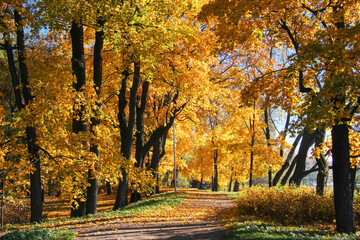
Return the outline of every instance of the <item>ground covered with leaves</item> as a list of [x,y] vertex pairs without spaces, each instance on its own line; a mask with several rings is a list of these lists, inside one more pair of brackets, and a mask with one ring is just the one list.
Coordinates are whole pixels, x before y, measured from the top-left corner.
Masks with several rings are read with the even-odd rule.
[[[8,231],[16,229],[21,230],[15,233],[20,234],[24,230],[34,229],[32,234],[47,234],[52,237],[53,232],[66,230],[76,234],[76,239],[212,239],[358,239],[360,235],[340,235],[336,233],[333,213],[332,196],[331,192],[324,196],[317,196],[314,191],[308,188],[268,188],[255,187],[242,189],[239,193],[222,192],[218,193],[193,189],[181,189],[176,193],[167,189],[161,194],[149,197],[137,203],[133,203],[122,209],[115,211],[111,210],[113,202],[111,196],[101,195],[99,203],[100,213],[82,218],[68,219],[69,209],[62,204],[57,204],[53,201],[48,203],[46,207],[49,221],[36,226],[30,225],[16,225],[3,229]],[[358,212],[358,198],[356,197],[354,203],[355,212]],[[43,232],[35,229],[40,227],[48,230]],[[53,220],[58,218],[63,220]],[[358,221],[358,213],[356,217]]]

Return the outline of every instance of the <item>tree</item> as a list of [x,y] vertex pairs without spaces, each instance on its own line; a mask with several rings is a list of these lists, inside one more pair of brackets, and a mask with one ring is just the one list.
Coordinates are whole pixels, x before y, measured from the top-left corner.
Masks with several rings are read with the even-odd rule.
[[214,15],[222,20],[213,28],[218,34],[224,48],[236,48],[237,44],[270,44],[274,47],[292,47],[291,61],[289,67],[284,69],[288,78],[298,77],[298,91],[303,94],[303,100],[297,109],[301,113],[303,124],[309,123],[312,128],[324,124],[331,126],[332,140],[334,183],[334,195],[337,225],[337,230],[341,232],[350,233],[355,231],[352,202],[349,151],[348,126],[350,121],[357,115],[358,107],[358,94],[354,90],[358,88],[358,76],[357,72],[358,59],[354,54],[359,47],[355,44],[358,31],[356,27],[359,16],[355,13],[360,5],[355,1],[309,1],[304,2],[292,1],[279,2],[251,1],[233,1],[229,2],[215,1],[205,6],[203,10],[204,14]]
[[[11,76],[16,102],[17,111],[24,111],[27,106],[30,105],[35,96],[33,95],[29,85],[29,75],[26,63],[25,35],[24,32],[24,19],[21,14],[25,10],[21,2],[17,2],[12,6],[8,6],[4,3],[3,7],[13,13],[16,28],[15,32],[19,67],[20,76],[18,76],[13,53],[13,46],[11,46],[10,41],[11,30],[5,24],[2,19],[2,29],[4,36],[4,47],[6,51],[8,62],[9,71]],[[30,173],[30,186],[31,208],[31,222],[42,222],[42,210],[41,187],[40,162],[39,147],[37,141],[37,133],[36,126],[31,121],[26,123],[25,133],[28,152],[28,155],[32,169]]]

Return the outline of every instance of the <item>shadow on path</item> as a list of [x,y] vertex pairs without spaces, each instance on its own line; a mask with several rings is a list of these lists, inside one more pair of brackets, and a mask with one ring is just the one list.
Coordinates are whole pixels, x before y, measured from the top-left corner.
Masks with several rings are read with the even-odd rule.
[[105,240],[111,240],[122,239],[126,240],[159,239],[181,240],[184,239],[218,240],[225,239],[225,230],[224,225],[232,219],[236,214],[236,205],[233,199],[221,194],[196,190],[183,190],[188,193],[188,198],[183,204],[172,209],[143,220],[139,221],[130,219],[115,221],[108,223],[95,224],[82,228],[68,229],[78,233],[77,239],[92,240],[98,239]]

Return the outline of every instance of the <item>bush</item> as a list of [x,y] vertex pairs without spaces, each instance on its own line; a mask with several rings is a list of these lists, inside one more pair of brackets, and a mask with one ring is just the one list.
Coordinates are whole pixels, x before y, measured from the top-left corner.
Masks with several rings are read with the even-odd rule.
[[52,231],[48,229],[42,229],[38,228],[40,229],[35,229],[27,231],[16,231],[8,233],[0,237],[0,240],[72,240],[75,238],[76,234],[72,232],[68,231]]
[[30,218],[30,209],[29,204],[27,204],[23,202],[19,202],[15,203],[9,203],[5,205],[4,210],[4,220],[3,218],[4,224],[9,224],[22,223],[29,222]]
[[333,193],[329,191],[325,196],[317,196],[315,190],[308,187],[301,186],[299,187],[276,187],[272,188],[262,187],[256,187],[244,189],[239,195],[238,202],[239,215],[251,215],[272,221],[288,224],[323,223],[333,223],[335,216],[334,208]]

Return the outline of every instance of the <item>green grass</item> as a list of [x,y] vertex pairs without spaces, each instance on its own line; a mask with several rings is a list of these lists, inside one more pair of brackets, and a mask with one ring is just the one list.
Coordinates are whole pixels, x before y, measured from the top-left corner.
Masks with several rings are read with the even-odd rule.
[[235,240],[239,239],[244,240],[265,240],[269,239],[276,240],[292,239],[290,240],[311,239],[341,239],[345,240],[356,239],[360,237],[354,234],[352,235],[343,234],[341,235],[331,231],[330,229],[325,228],[320,228],[301,226],[281,226],[272,224],[264,223],[260,221],[248,221],[244,222],[235,222],[231,224],[227,231],[227,239],[231,240]]
[[72,232],[68,231],[52,231],[48,229],[44,229],[38,228],[33,230],[25,231],[16,231],[9,233],[6,234],[0,237],[0,240],[73,240],[76,236],[76,234]]
[[223,191],[219,191],[219,193],[223,194],[232,198],[236,200],[236,198],[237,200],[240,192],[233,192]]
[[132,203],[125,207],[115,211],[109,211],[100,213],[96,215],[89,215],[85,218],[97,218],[117,216],[130,216],[148,211],[155,213],[162,211],[167,210],[179,205],[184,201],[186,197],[186,193],[182,192],[166,192],[149,197],[135,203]]

